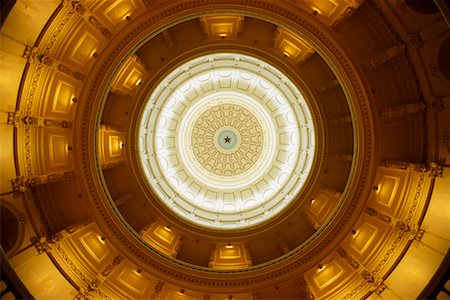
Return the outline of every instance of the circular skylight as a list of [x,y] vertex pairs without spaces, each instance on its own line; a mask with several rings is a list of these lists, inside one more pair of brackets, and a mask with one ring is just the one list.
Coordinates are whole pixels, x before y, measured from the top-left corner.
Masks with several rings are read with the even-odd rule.
[[223,53],[203,56],[192,60],[179,67],[161,81],[150,96],[141,117],[139,136],[140,158],[150,185],[161,201],[183,218],[201,225],[220,229],[241,228],[257,224],[273,216],[294,199],[301,189],[310,171],[314,153],[314,130],[310,111],[301,93],[291,81],[274,67],[256,58],[239,54]]

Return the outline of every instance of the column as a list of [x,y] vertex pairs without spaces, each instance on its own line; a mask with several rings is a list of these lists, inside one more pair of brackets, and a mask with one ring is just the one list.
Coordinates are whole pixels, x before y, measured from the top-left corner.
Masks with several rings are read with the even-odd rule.
[[335,78],[335,79],[329,82],[318,87],[318,91],[322,93],[340,85],[340,84],[337,78]]
[[340,153],[331,153],[330,155],[329,153],[329,158],[337,161],[346,162],[351,162],[353,158],[353,156],[352,154]]
[[31,187],[35,187],[47,184],[66,181],[73,180],[75,179],[75,173],[72,169],[71,171],[57,172],[48,174],[38,175],[31,177],[27,179],[26,184]]
[[342,12],[330,27],[336,30],[340,29],[343,23],[350,18],[353,14],[359,7],[362,4],[363,0],[354,0],[352,1],[346,1],[348,2],[347,7],[343,13]]
[[420,163],[416,163],[400,161],[390,160],[385,160],[379,165],[382,167],[396,169],[409,171],[414,172],[424,172],[426,169],[425,165],[424,165]]
[[115,203],[118,208],[126,203],[127,203],[133,199],[134,199],[135,195],[133,192],[129,192],[116,199],[114,199],[114,203]]
[[383,109],[380,115],[380,119],[387,119],[402,116],[409,114],[424,112],[426,107],[425,103],[423,102],[415,102],[413,103],[407,104],[399,106]]
[[290,250],[288,245],[285,240],[280,236],[282,235],[277,235],[276,239],[280,247],[285,254],[289,252]]
[[362,65],[365,69],[369,71],[374,69],[382,64],[386,63],[386,62],[395,57],[401,54],[405,51],[406,47],[403,43],[399,43],[395,45],[376,55],[366,61],[362,63]]
[[333,125],[337,125],[348,124],[352,122],[352,120],[351,116],[344,116],[340,117],[334,118],[331,120]]

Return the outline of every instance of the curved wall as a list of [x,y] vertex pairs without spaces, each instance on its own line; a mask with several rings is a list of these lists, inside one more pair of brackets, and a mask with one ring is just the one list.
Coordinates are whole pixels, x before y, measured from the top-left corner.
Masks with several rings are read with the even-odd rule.
[[[299,72],[315,97],[328,100],[320,103],[327,129],[327,159],[320,171],[320,182],[301,214],[304,223],[288,216],[260,233],[247,233],[232,241],[241,257],[234,261],[220,254],[230,243],[230,234],[220,238],[210,233],[195,233],[196,228],[187,230],[169,218],[156,214],[154,218],[147,218],[149,205],[142,201],[132,181],[133,171],[127,170],[129,152],[114,152],[114,136],[125,140],[131,112],[126,104],[139,98],[140,92],[119,79],[113,83],[99,125],[99,133],[86,131],[89,141],[79,134],[82,123],[87,124],[85,108],[89,90],[106,54],[131,26],[145,19],[143,12],[161,13],[167,3],[131,1],[89,2],[49,2],[45,8],[26,1],[18,1],[2,28],[2,74],[8,75],[1,86],[3,123],[1,133],[5,145],[1,152],[1,206],[12,207],[19,227],[16,240],[21,242],[7,253],[17,273],[35,297],[154,298],[259,298],[414,298],[421,294],[447,254],[449,242],[449,178],[447,164],[450,149],[445,134],[449,127],[447,60],[441,55],[449,36],[448,26],[438,10],[422,12],[402,1],[383,3],[341,3],[333,10],[328,7],[314,7],[307,1],[295,5],[282,1],[278,9],[289,9],[306,20],[316,17],[315,26],[322,27],[348,57],[368,94],[368,110],[374,117],[359,115],[341,103],[354,100],[344,73],[319,44],[319,40],[310,40],[319,54],[304,47],[304,55],[288,56],[283,45],[290,43],[301,49],[303,36],[290,21],[274,12],[271,16],[273,23],[253,17],[250,10],[245,10],[244,19],[227,19],[240,33],[228,39],[237,43],[257,43],[262,52],[286,62],[294,72]],[[214,19],[206,19],[201,3],[185,2],[177,17],[190,10],[199,16],[178,21],[177,30],[163,30],[153,37],[158,43],[136,52],[138,59],[130,62],[130,70],[151,74],[190,43],[219,45],[228,41],[214,35]],[[363,186],[363,196],[354,215],[348,214],[345,222],[339,221],[348,209],[346,185],[340,174],[348,174],[360,154],[352,147],[366,138],[360,131],[365,116],[376,135],[367,166],[374,175]],[[103,201],[101,209],[94,213],[92,199],[103,187],[87,188],[80,162],[91,162],[92,147],[100,149],[99,164],[113,202]],[[334,227],[333,243],[311,252],[294,251],[305,242],[298,237],[313,235],[317,240],[313,246],[324,242]],[[213,281],[208,273],[233,262],[238,271],[217,272]],[[255,1],[254,16],[261,16],[265,4]],[[192,278],[179,275],[187,265]],[[231,10],[230,15],[239,15],[239,11]],[[250,265],[267,267],[246,269]],[[291,24],[284,28],[273,24]],[[300,268],[295,260],[305,262]],[[186,262],[178,268],[177,261]]]

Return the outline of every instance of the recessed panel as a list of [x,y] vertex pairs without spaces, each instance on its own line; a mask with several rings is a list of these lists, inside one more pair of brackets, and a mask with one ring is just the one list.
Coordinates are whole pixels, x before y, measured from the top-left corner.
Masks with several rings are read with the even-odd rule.
[[87,32],[86,32],[81,35],[78,41],[74,46],[72,51],[70,55],[70,59],[82,66],[86,65],[86,64],[92,56],[98,46],[99,42],[94,36]]
[[124,286],[130,290],[134,293],[138,295],[143,295],[146,291],[146,290],[149,285],[149,281],[139,273],[138,272],[137,270],[133,270],[129,268],[126,268],[120,273],[118,277],[118,281]]
[[107,257],[109,253],[109,249],[108,249],[105,244],[103,240],[102,242],[102,237],[98,235],[93,232],[89,232],[81,237],[80,238],[82,244],[87,251],[90,255],[92,259],[94,259],[97,263],[101,263],[101,261]]
[[168,244],[171,244],[174,240],[174,235],[170,229],[167,229],[167,227],[160,225],[158,225],[155,230],[154,233],[156,237],[157,237],[164,242]]
[[66,166],[69,164],[68,157],[68,136],[61,134],[49,134],[48,138],[49,144],[49,150],[50,168],[57,168]]
[[350,245],[355,251],[361,255],[366,251],[379,233],[379,228],[378,228],[373,225],[366,222],[365,222],[360,225],[360,227],[356,230],[356,234],[353,237],[351,242]]
[[51,110],[52,113],[69,114],[71,109],[73,105],[72,99],[75,95],[75,85],[63,81],[58,79],[55,94],[52,101]]
[[135,4],[131,1],[127,1],[117,0],[119,1],[115,1],[108,7],[103,11],[104,16],[113,24],[117,24],[125,20],[126,16],[129,16],[136,8]]
[[383,174],[380,180],[380,184],[378,185],[378,189],[375,194],[375,201],[382,205],[387,206],[385,207],[391,208],[392,205],[395,198],[399,183],[400,178]]
[[338,262],[334,260],[322,266],[322,269],[317,272],[313,277],[313,279],[315,283],[319,289],[323,289],[330,285],[334,284],[338,279],[344,275],[344,269]]
[[120,157],[122,152],[122,145],[121,136],[111,135],[109,137],[109,156],[112,158]]

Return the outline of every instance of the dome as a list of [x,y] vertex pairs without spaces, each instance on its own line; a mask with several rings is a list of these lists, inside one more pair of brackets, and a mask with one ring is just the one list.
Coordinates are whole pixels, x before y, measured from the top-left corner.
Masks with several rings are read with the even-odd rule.
[[45,5],[25,0],[2,4],[1,33],[2,107],[0,201],[3,298],[40,299],[380,299],[445,298],[448,293],[449,203],[449,75],[446,53],[449,42],[448,5],[441,0],[419,5],[416,1],[307,0],[303,1],[213,0],[104,0],[45,1]]
[[263,61],[249,56],[230,53],[218,53],[199,57],[180,66],[161,81],[151,94],[143,111],[140,126],[140,156],[148,181],[160,199],[181,216],[201,225],[225,229],[249,226],[260,222],[275,214],[295,198],[305,182],[314,159],[314,129],[311,114],[304,98],[296,86],[278,70]]

